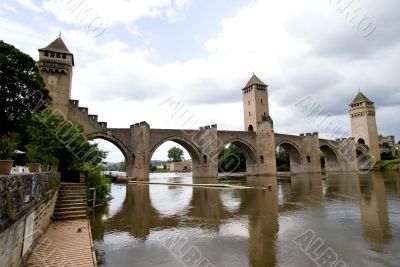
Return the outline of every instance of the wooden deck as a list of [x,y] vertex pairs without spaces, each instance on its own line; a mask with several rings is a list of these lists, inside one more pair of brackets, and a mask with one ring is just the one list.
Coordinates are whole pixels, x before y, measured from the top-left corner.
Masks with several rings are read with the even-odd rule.
[[26,265],[26,266],[49,267],[57,266],[74,267],[83,266],[87,267],[92,266],[97,266],[96,261],[91,234],[89,219],[77,219],[79,220],[54,221],[49,227],[45,234],[41,238],[35,247]]

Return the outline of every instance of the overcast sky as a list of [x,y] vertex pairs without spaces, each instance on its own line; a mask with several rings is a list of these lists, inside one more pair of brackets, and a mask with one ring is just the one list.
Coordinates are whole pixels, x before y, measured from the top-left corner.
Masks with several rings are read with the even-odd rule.
[[[75,58],[72,97],[80,100],[80,105],[89,107],[90,114],[99,114],[99,121],[107,121],[110,127],[128,127],[135,122],[146,121],[154,128],[181,128],[185,121],[174,116],[159,104],[172,97],[193,119],[183,127],[192,128],[217,123],[219,129],[243,130],[242,89],[254,71],[269,87],[270,114],[274,121],[275,132],[293,134],[318,131],[321,137],[342,137],[351,136],[348,105],[360,89],[376,105],[378,130],[382,135],[395,135],[397,142],[400,136],[400,74],[400,2],[396,0],[301,0],[252,0],[115,0],[111,1],[87,0],[1,0],[0,5],[0,38],[38,59],[38,49],[46,46],[57,37],[61,28],[63,39]],[[298,102],[305,97],[315,100],[321,108],[318,117],[310,117],[299,108]],[[101,147],[110,152],[108,161],[122,161],[122,155],[113,147],[101,141]],[[153,159],[166,159],[167,143],[156,152]],[[341,131],[332,131],[332,125],[341,125]]]

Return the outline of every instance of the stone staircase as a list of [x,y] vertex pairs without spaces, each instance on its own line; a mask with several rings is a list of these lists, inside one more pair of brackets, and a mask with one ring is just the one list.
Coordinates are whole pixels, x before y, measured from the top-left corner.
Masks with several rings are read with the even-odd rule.
[[53,220],[69,220],[87,218],[87,207],[86,186],[85,184],[77,183],[61,183],[61,188],[59,189],[58,196],[55,208],[53,215]]

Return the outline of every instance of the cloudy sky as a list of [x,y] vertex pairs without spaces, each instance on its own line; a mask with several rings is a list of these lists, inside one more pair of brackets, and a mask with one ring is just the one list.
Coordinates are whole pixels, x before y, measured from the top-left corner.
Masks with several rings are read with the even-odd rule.
[[[270,114],[274,120],[275,132],[294,134],[317,131],[325,138],[351,136],[348,106],[359,89],[376,104],[379,133],[385,135],[395,135],[397,141],[400,137],[400,76],[397,72],[400,68],[400,2],[396,0],[301,0],[125,0],[104,1],[94,0],[1,0],[0,5],[0,38],[38,59],[38,48],[44,47],[58,36],[61,28],[62,37],[75,58],[72,97],[80,100],[80,105],[89,107],[90,113],[99,115],[99,120],[108,122],[109,127],[127,127],[135,122],[146,121],[154,128],[192,128],[217,123],[219,129],[243,130],[243,122],[241,90],[254,71],[269,87]],[[320,106],[318,116],[310,116],[300,108],[305,97]],[[175,116],[160,103],[171,98],[181,106],[182,118]],[[110,151],[109,161],[119,161],[123,156],[108,144],[101,142],[103,148]],[[153,159],[166,159],[166,148],[172,144],[166,144],[155,153]],[[333,125],[340,125],[340,130],[333,130]]]

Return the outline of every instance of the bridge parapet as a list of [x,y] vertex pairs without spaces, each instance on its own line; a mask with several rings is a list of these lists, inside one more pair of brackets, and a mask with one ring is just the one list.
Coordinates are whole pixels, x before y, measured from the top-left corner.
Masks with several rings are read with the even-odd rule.
[[106,132],[107,128],[107,123],[105,122],[98,122],[98,115],[90,114],[89,113],[89,109],[86,107],[81,107],[79,106],[79,102],[80,101],[71,99],[69,102],[68,114],[67,115],[68,119],[83,126],[83,128],[84,132],[88,135],[97,132]]

